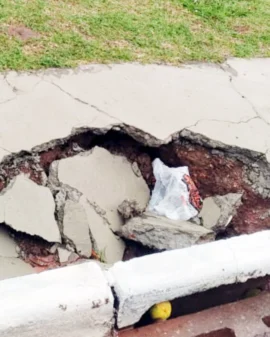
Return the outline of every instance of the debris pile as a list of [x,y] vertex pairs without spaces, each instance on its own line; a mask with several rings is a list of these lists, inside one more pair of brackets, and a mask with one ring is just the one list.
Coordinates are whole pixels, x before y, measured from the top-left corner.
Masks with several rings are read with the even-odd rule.
[[153,213],[146,213],[128,220],[118,233],[121,236],[127,239],[139,242],[146,246],[160,250],[167,250],[183,248],[191,246],[195,244],[213,241],[215,238],[214,232],[203,227],[187,221],[175,220],[171,220],[165,217],[157,215]]
[[[251,155],[243,152],[237,158],[235,150],[226,152],[223,148],[213,149],[208,145],[202,144],[202,140],[192,142],[180,135],[168,144],[159,145],[149,138],[137,137],[134,130],[127,129],[138,141],[130,138],[123,129],[102,134],[97,134],[93,131],[84,131],[67,139],[39,152],[39,148],[31,154],[23,153],[6,158],[0,165],[0,220],[1,224],[0,240],[9,242],[10,248],[1,243],[0,258],[0,269],[6,268],[8,261],[24,267],[25,273],[37,272],[91,258],[111,264],[117,261],[135,256],[152,252],[180,248],[211,241],[219,238],[268,228],[270,215],[270,195],[268,189],[268,166],[263,158],[257,158],[256,165],[252,163]],[[4,278],[17,274],[11,271],[0,277]]]

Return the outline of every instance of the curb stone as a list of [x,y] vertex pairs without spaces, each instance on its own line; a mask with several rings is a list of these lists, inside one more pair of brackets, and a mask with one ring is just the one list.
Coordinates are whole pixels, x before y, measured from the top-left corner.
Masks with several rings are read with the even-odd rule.
[[[43,337],[47,336],[62,337],[106,337],[111,334],[116,322],[118,328],[127,327],[139,321],[142,316],[153,304],[200,292],[223,285],[246,281],[250,279],[270,275],[270,252],[268,248],[270,243],[270,231],[263,231],[255,234],[241,236],[177,250],[163,252],[138,258],[125,262],[119,262],[104,270],[95,262],[88,262],[44,272],[39,274],[9,279],[0,282],[0,297],[3,310],[0,310],[0,335],[4,337]],[[117,301],[117,312],[114,308]]]

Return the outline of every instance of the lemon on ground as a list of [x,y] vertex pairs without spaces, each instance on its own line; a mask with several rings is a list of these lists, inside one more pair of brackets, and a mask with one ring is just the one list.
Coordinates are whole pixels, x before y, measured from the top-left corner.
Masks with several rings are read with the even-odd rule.
[[249,290],[245,292],[244,297],[245,298],[249,298],[259,295],[262,291],[262,290],[258,288],[253,288],[255,289],[249,289]]
[[170,302],[168,301],[164,302],[162,302],[154,305],[150,310],[150,314],[152,319],[155,320],[167,320],[170,316],[172,311],[172,307]]

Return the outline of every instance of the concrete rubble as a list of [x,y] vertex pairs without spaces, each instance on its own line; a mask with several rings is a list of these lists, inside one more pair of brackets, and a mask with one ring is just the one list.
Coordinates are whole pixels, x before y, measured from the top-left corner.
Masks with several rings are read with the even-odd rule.
[[242,203],[241,202],[242,194],[232,193],[222,196],[217,196],[205,198],[203,202],[203,206],[199,216],[202,220],[203,227],[216,231],[214,232],[225,230],[230,223],[233,217],[236,213],[238,208]]
[[[188,166],[191,177],[198,189],[206,207],[212,207],[211,217],[207,211],[201,212],[205,227],[216,232],[230,230],[231,234],[251,233],[268,228],[270,219],[270,137],[269,118],[270,74],[269,69],[270,59],[256,59],[250,60],[230,59],[220,65],[195,64],[178,67],[130,64],[82,66],[75,70],[52,70],[28,73],[9,72],[0,76],[0,221],[17,231],[40,237],[47,241],[61,243],[82,258],[89,258],[94,254],[112,263],[121,259],[125,246],[115,233],[123,229],[124,221],[140,215],[144,211],[155,183],[151,161],[157,157],[169,167]],[[224,198],[230,195],[242,195],[240,204],[230,196],[227,202]]]
[[192,223],[188,221],[176,221],[168,219],[165,217],[159,216],[153,213],[146,212],[140,216],[131,218],[121,229],[118,233],[121,236],[127,239],[139,242],[146,246],[160,250],[170,250],[188,247],[196,244],[209,242],[214,240],[215,236],[214,232],[203,227]]
[[27,233],[31,235],[36,235],[50,242],[61,242],[61,239],[57,223],[54,217],[55,205],[53,197],[49,189],[43,186],[39,186],[23,174],[16,177],[0,195],[0,222],[5,223],[9,226],[18,231]]
[[72,253],[73,252],[71,252],[64,248],[60,247],[57,250],[59,258],[59,262],[62,263],[68,262],[70,257]]
[[143,213],[145,209],[141,208],[136,200],[124,200],[118,207],[118,211],[121,215],[124,220],[126,220],[139,215]]
[[[60,160],[52,165],[49,180],[49,184],[52,189],[58,191],[59,195],[58,200],[58,208],[62,214],[59,218],[63,217],[63,233],[75,246],[77,252],[87,257],[91,256],[92,248],[98,254],[102,254],[107,263],[111,263],[121,260],[124,252],[124,243],[112,232],[121,228],[123,221],[117,210],[119,205],[123,200],[133,198],[141,208],[145,208],[148,202],[150,194],[149,190],[143,178],[135,174],[132,166],[125,157],[112,155],[109,151],[99,147],[95,147],[92,151],[85,152],[70,158]],[[77,201],[75,202],[69,199],[77,195]],[[82,252],[82,245],[85,247]]]

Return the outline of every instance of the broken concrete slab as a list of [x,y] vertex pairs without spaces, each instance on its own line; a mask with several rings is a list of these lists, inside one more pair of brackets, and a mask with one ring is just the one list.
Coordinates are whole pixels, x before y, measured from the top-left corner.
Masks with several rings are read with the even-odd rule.
[[[175,67],[155,65],[123,64],[107,66],[95,65],[85,66],[75,73],[71,70],[56,77],[57,73],[48,75],[44,78],[58,85],[61,89],[88,104],[96,107],[105,114],[112,116],[117,120],[145,131],[159,139],[166,139],[173,133],[194,124],[203,119],[209,120],[213,119],[228,120],[236,123],[255,116],[253,109],[232,87],[227,73],[218,66],[203,64],[182,65],[181,67]],[[166,117],[164,120],[164,111],[166,111]],[[212,98],[215,92],[215,99]]]
[[4,257],[0,256],[0,280],[2,280],[20,276],[22,276],[35,273],[35,269],[31,267],[31,265],[18,258],[12,257]]
[[147,212],[138,217],[134,217],[128,221],[119,231],[119,235],[127,239],[139,242],[146,246],[160,250],[170,250],[188,247],[196,244],[209,242],[214,240],[215,236],[214,232],[203,227],[199,226],[187,221],[176,221],[168,219],[165,217],[159,216],[155,214]]
[[101,213],[99,208],[96,205],[89,202],[86,197],[82,196],[80,201],[84,208],[87,215],[89,227],[93,244],[93,248],[98,258],[103,262],[110,264],[114,263],[118,261],[122,260],[123,254],[125,249],[125,245],[123,241],[113,233],[107,220],[105,215]]
[[88,222],[87,215],[84,208],[80,203],[81,202],[76,202],[71,200],[67,200],[64,205],[63,228],[63,232],[64,236],[71,240],[75,247],[78,254],[85,257],[90,257],[92,252],[92,245],[89,233],[89,227]]
[[[148,135],[155,137],[157,142],[168,140],[172,134],[188,128],[200,132],[208,138],[214,137],[230,146],[241,145],[245,148],[265,153],[270,146],[269,137],[269,126],[266,122],[269,105],[267,98],[269,94],[269,67],[270,59],[260,59],[250,60],[232,59],[221,65],[203,64],[184,65],[177,67],[158,65],[121,64],[115,65],[86,65],[73,70],[50,70],[42,72],[24,73],[12,72],[0,77],[1,96],[0,151],[1,160],[6,154],[39,147],[47,148],[58,139],[67,137],[80,128],[97,128],[110,129],[113,124],[134,126],[134,136],[139,133],[135,128],[143,130],[149,135],[140,133],[140,137],[149,143],[154,140]],[[256,136],[256,141],[250,142],[250,128]],[[213,124],[219,132],[213,135]],[[262,124],[252,124],[258,119]],[[164,111],[167,112],[164,120]]]
[[229,224],[236,213],[238,207],[242,204],[241,202],[242,194],[236,193],[230,193],[223,196],[215,196],[206,198],[203,202],[203,206],[199,216],[202,220],[203,226],[207,228],[215,231],[224,230]]
[[145,208],[149,200],[150,194],[149,188],[143,178],[135,175],[131,165],[125,157],[112,154],[104,148],[96,147],[90,151],[68,158],[60,160],[54,168],[57,169],[57,177],[60,184],[67,185],[83,194],[88,199],[91,204],[97,205],[100,209],[100,211],[113,230],[118,230],[123,223],[123,221],[117,210],[118,206],[126,199],[135,199],[140,207]]
[[5,225],[0,225],[0,257],[11,257],[15,258],[18,257],[18,253],[16,248],[17,246],[15,241],[14,240],[9,234],[6,227],[3,226]]
[[24,232],[31,235],[36,235],[50,242],[60,242],[61,240],[59,229],[54,216],[55,206],[52,194],[48,188],[43,186],[38,185],[31,180],[26,175],[21,174],[13,179],[13,180],[6,189],[1,192],[0,197],[0,222],[4,222],[9,226],[18,231]]

